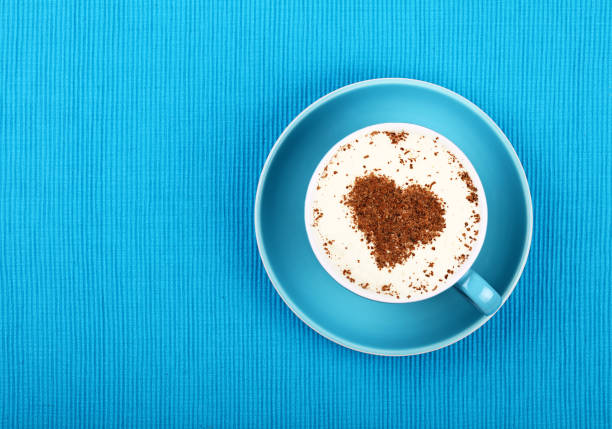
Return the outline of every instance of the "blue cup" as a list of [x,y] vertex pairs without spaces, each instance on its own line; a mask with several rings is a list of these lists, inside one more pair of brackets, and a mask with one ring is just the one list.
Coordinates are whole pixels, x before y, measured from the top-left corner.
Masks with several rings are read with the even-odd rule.
[[[486,315],[493,314],[501,304],[502,299],[498,292],[492,287],[475,271],[471,269],[480,251],[485,240],[488,216],[485,192],[479,177],[467,156],[454,144],[444,136],[432,130],[415,124],[405,123],[383,123],[369,126],[356,131],[345,137],[333,146],[320,161],[311,177],[306,194],[305,203],[305,225],[308,238],[313,251],[321,266],[341,285],[355,294],[377,301],[395,304],[409,303],[431,298],[455,286],[468,297],[479,310]],[[350,281],[342,274],[340,270],[326,255],[313,225],[313,220],[312,202],[319,179],[332,156],[337,152],[338,148],[370,132],[380,130],[396,132],[406,131],[412,134],[430,135],[437,138],[437,142],[443,146],[458,159],[469,174],[478,193],[480,222],[477,239],[464,263],[447,279],[433,290],[422,294],[414,294],[410,297],[396,297],[382,294],[370,289],[365,289]]]

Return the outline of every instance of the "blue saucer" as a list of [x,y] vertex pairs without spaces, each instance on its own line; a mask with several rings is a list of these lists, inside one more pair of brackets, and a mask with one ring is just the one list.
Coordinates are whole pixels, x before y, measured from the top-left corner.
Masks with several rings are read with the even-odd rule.
[[409,79],[377,79],[346,86],[319,99],[300,114],[279,137],[264,166],[258,186],[255,208],[255,227],[260,254],[267,272],[278,293],[295,314],[318,333],[346,347],[368,353],[388,355],[403,355],[423,353],[447,346],[465,337],[483,325],[490,317],[485,316],[454,287],[428,300],[413,303],[393,304],[372,301],[352,293],[334,281],[319,264],[309,245],[303,218],[305,195],[310,178],[319,161],[335,143],[355,130],[377,123],[394,122],[414,123],[435,130],[453,141],[471,160],[484,186],[488,204],[489,216],[486,239],[474,267],[500,294],[505,302],[513,290],[521,274],[529,252],[532,229],[532,207],[529,189],[523,169],[510,143],[496,124],[474,104],[447,89],[428,83]]

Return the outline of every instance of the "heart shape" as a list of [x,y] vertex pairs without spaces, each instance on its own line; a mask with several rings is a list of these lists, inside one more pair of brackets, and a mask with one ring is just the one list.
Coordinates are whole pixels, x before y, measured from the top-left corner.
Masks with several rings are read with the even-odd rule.
[[415,246],[428,244],[442,232],[446,225],[444,217],[445,213],[443,202],[431,189],[433,183],[427,186],[413,184],[402,187],[397,186],[394,180],[386,176],[370,173],[369,175],[357,177],[349,191],[342,200],[351,210],[354,227],[362,232],[379,269],[390,268],[402,263],[409,257],[414,255]]

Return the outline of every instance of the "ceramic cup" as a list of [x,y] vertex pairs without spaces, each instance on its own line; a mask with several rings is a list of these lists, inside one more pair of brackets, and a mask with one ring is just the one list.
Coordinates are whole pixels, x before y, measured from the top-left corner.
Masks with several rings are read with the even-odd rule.
[[[377,301],[392,303],[402,303],[419,301],[430,298],[443,292],[452,287],[456,287],[467,296],[478,309],[487,315],[493,314],[501,304],[502,300],[497,291],[493,288],[477,273],[471,268],[475,261],[481,249],[485,239],[488,216],[486,198],[481,181],[472,164],[464,153],[449,140],[442,135],[432,130],[414,124],[402,123],[385,123],[370,126],[356,131],[347,136],[333,146],[320,161],[311,178],[306,195],[305,204],[305,223],[308,239],[312,249],[318,261],[331,277],[348,290],[363,297]],[[408,298],[397,298],[377,293],[371,290],[364,289],[351,282],[342,274],[340,270],[326,255],[316,236],[317,232],[313,228],[313,221],[312,200],[317,182],[323,170],[336,151],[338,147],[350,142],[362,135],[372,131],[382,129],[388,131],[406,131],[413,133],[438,136],[438,141],[459,159],[470,175],[479,195],[481,233],[479,234],[477,242],[473,244],[471,253],[466,261],[459,269],[434,291]]]

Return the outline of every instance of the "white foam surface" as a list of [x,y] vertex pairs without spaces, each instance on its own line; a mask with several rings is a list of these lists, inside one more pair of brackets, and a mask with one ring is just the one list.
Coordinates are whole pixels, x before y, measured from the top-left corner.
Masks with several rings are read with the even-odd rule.
[[[410,128],[405,139],[394,145],[384,132],[373,135],[370,127],[366,133],[355,136],[328,155],[326,171],[320,170],[315,178],[317,186],[312,190],[310,209],[316,212],[311,220],[318,252],[323,252],[323,242],[333,241],[327,246],[329,253],[328,257],[336,276],[354,279],[354,284],[363,286],[367,284],[366,290],[402,299],[413,298],[435,291],[439,287],[445,287],[449,278],[459,271],[463,263],[461,255],[469,256],[484,232],[478,219],[482,214],[482,204],[470,202],[467,198],[470,193],[467,185],[459,176],[460,172],[468,170],[465,159],[456,156],[445,144],[446,139],[432,131],[423,128],[416,132]],[[399,186],[414,184],[425,186],[435,182],[430,189],[444,201],[446,228],[430,244],[418,246],[405,262],[388,269],[379,269],[362,232],[353,228],[351,209],[341,201],[357,178],[371,173],[389,176]],[[397,126],[382,126],[374,130],[401,131]],[[316,213],[323,213],[322,217],[315,221]],[[345,270],[350,271],[350,275],[342,275]],[[479,194],[479,201],[485,196]]]

